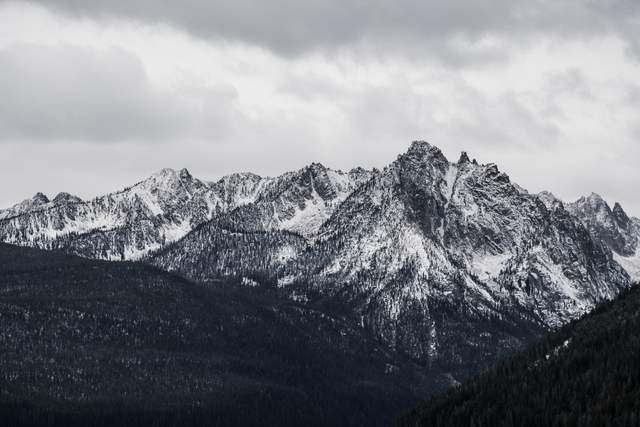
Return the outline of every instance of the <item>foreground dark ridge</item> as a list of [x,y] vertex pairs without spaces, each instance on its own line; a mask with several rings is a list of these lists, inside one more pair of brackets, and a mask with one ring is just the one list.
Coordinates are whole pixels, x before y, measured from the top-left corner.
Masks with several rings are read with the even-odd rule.
[[499,364],[494,368],[470,381],[422,404],[398,421],[398,426],[618,426],[640,426],[640,320],[640,288],[636,285],[613,301],[602,305],[586,316],[569,324],[523,352]]
[[88,260],[63,254],[0,244],[0,425],[11,426],[200,425],[387,425],[421,395],[434,391],[425,385],[423,375],[411,362],[379,346],[360,329],[354,329],[329,313],[307,309],[256,290],[248,292],[220,283],[212,290],[146,265]]

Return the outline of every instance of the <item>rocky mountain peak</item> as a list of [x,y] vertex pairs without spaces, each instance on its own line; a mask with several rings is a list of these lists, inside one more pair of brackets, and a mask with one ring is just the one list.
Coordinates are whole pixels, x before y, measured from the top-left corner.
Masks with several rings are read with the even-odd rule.
[[630,223],[630,219],[622,207],[618,202],[616,202],[612,211],[613,214],[616,221],[619,226],[626,229]]
[[318,162],[314,162],[312,163],[306,167],[306,169],[315,172],[313,173],[318,173],[325,172],[328,168],[322,164]]
[[336,183],[331,178],[329,173],[332,171],[320,163],[315,162],[299,171],[299,178],[296,179],[306,195],[305,198],[312,197],[312,193],[315,191],[322,199],[327,200],[334,199],[337,195]]
[[176,172],[174,169],[170,168],[164,168],[154,174],[150,177],[154,178],[171,177],[176,176]]
[[551,209],[558,205],[563,203],[552,193],[548,191],[542,191],[537,195],[540,200],[544,203],[547,208],[547,209]]
[[256,174],[249,172],[237,172],[239,173],[234,173],[226,175],[216,182],[218,184],[230,185],[234,185],[249,181],[254,183],[259,181],[263,178]]
[[34,204],[39,205],[45,204],[50,202],[49,198],[44,194],[41,192],[37,192],[32,198],[31,200]]
[[609,223],[613,224],[612,212],[610,207],[606,201],[597,193],[592,193],[587,196],[583,196],[574,202],[567,204],[570,211],[575,215],[589,222]]
[[445,173],[449,167],[449,162],[439,148],[432,145],[425,141],[414,141],[406,152],[400,155],[396,161],[391,164],[391,168],[403,170],[406,172],[412,171],[421,174],[425,174],[433,175],[437,169],[440,173]]
[[[593,235],[603,242],[617,254],[623,257],[630,257],[634,255],[638,246],[639,238],[638,232],[635,228],[631,226],[632,222],[621,206],[617,202],[612,210],[606,201],[599,195],[592,192],[589,196],[582,197],[573,203],[567,204],[569,211],[583,222]],[[633,263],[633,268],[627,267],[627,271],[633,271],[636,267],[640,272],[640,260],[626,260],[618,259],[624,263]]]
[[78,203],[83,202],[81,201],[83,200],[76,196],[70,194],[66,192],[60,192],[59,194],[54,197],[53,202],[55,204],[72,203]]
[[460,157],[458,161],[458,164],[470,163],[470,160],[466,151],[462,151]]
[[439,148],[425,141],[413,141],[410,146],[408,150],[401,156],[422,157],[444,157],[444,156]]
[[614,220],[612,210],[606,201],[597,193],[591,193],[590,195],[581,197],[576,201],[568,204],[568,208],[575,215],[579,217],[585,222],[595,224],[595,223],[604,224],[608,227],[614,227]]
[[609,207],[606,201],[598,194],[594,192],[593,191],[590,195],[585,198],[585,202],[589,204],[591,207],[598,208],[603,208],[606,206],[608,209]]
[[185,168],[184,168],[179,171],[179,175],[180,179],[185,180],[191,180],[192,178],[192,176],[189,171]]
[[181,188],[185,185],[190,188],[192,184],[198,187],[205,185],[193,177],[186,168],[184,168],[178,171],[170,168],[164,168],[150,176],[150,177],[140,183],[141,186],[149,191],[155,192],[158,191],[168,191],[170,192],[177,188]]

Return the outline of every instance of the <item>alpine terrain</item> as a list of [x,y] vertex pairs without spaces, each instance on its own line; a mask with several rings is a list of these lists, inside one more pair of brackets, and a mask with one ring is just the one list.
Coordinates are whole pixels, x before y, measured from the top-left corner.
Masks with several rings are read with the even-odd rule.
[[618,203],[612,208],[596,194],[567,204],[548,193],[532,194],[516,184],[494,164],[480,164],[463,153],[455,163],[448,160],[438,148],[420,140],[382,170],[335,171],[316,163],[271,179],[248,173],[232,174],[212,183],[194,178],[188,171],[167,169],[125,190],[86,201],[62,192],[52,200],[40,194],[0,213],[0,240],[17,245],[59,250],[84,257],[105,260],[139,260],[215,289],[222,282],[243,286],[251,293],[267,291],[310,312],[329,313],[370,336],[388,350],[404,356],[428,369],[430,378],[438,384],[454,384],[525,345],[548,330],[560,327],[628,288],[640,271],[640,220],[629,217]]

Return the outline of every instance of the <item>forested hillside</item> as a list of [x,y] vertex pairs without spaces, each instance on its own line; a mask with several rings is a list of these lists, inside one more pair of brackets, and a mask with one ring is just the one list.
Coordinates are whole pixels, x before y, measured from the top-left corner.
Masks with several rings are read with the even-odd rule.
[[470,381],[424,403],[398,421],[398,426],[488,426],[640,426],[640,289],[637,285],[613,301],[602,305],[583,318],[569,324],[531,347],[526,351],[500,363],[494,368]]
[[0,425],[7,426],[214,425],[388,425],[399,412],[406,409],[421,395],[431,392],[420,369],[411,362],[382,347],[362,331],[327,313],[307,309],[257,290],[239,289],[222,282],[210,289],[146,265],[88,260],[62,254],[0,244]]

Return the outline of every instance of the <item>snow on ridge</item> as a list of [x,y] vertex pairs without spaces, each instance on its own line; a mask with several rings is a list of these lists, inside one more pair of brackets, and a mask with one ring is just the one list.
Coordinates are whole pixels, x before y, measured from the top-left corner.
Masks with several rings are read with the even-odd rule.
[[470,270],[480,279],[484,281],[495,280],[499,275],[506,263],[513,255],[509,253],[505,253],[501,254],[491,254],[487,255],[473,254],[470,264]]
[[326,220],[330,217],[331,207],[326,205],[324,200],[314,193],[312,199],[305,202],[305,207],[302,209],[297,209],[291,218],[285,220],[280,222],[278,228],[298,233],[308,238],[312,237]]
[[625,257],[616,253],[614,250],[613,254],[614,260],[621,265],[630,277],[632,281],[636,282],[640,282],[640,246],[636,251],[635,255],[629,257]]
[[445,205],[445,209],[450,202],[453,198],[455,189],[455,185],[458,175],[458,166],[454,164],[450,163],[445,176],[443,193],[447,201],[447,205]]

